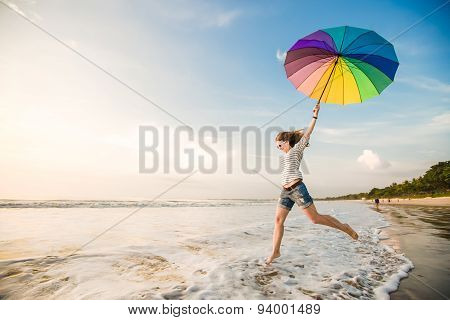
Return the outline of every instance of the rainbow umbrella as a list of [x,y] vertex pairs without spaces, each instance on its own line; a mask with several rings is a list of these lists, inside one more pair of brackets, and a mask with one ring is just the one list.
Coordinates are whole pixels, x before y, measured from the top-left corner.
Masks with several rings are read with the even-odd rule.
[[287,76],[297,90],[312,98],[316,99],[320,102],[339,104],[359,103],[365,100],[378,95],[393,81],[399,64],[393,45],[373,31],[359,28],[344,26],[319,30],[299,40],[291,47],[287,53],[284,65]]

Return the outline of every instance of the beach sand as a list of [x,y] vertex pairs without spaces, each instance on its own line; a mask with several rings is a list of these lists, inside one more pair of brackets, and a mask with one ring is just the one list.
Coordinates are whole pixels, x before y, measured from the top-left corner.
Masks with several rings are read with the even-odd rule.
[[[264,259],[270,253],[276,201],[231,201],[151,203],[149,207],[135,207],[141,204],[64,202],[58,203],[0,203],[0,296],[4,299],[388,299],[390,291],[394,291],[413,265],[408,258],[379,241],[380,230],[388,225],[386,219],[363,203],[340,201],[325,202],[317,201],[316,205],[322,213],[330,214],[353,226],[361,236],[359,241],[352,240],[348,235],[333,229],[312,224],[296,206],[285,223],[285,236],[282,247],[282,256],[270,266],[264,266]],[[136,213],[103,235],[105,230],[132,212]]]
[[[410,199],[396,198],[385,199],[380,198],[380,205],[410,205],[433,206],[450,206],[450,197],[437,197],[435,198],[429,197],[425,198],[421,198],[417,199],[411,198]],[[373,200],[369,201],[370,200],[366,200],[366,203],[373,203]]]

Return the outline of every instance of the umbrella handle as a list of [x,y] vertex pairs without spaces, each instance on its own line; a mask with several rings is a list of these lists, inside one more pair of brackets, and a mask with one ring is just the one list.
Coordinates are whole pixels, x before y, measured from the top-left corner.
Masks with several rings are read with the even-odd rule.
[[331,77],[334,72],[334,71],[339,59],[339,56],[338,56],[334,64],[333,69],[328,79],[324,88],[320,97],[318,101],[319,104],[326,88]]

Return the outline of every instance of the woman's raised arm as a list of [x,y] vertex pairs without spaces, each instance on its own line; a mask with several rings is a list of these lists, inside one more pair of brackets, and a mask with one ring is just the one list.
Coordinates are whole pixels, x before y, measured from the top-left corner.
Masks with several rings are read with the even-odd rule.
[[313,111],[313,117],[305,133],[305,136],[310,136],[315,126],[316,121],[318,117],[318,115],[320,108],[320,103],[318,102],[314,108]]

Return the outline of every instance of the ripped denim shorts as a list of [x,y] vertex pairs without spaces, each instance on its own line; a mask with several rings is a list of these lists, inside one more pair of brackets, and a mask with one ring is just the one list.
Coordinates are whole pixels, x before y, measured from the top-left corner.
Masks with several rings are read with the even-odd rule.
[[278,206],[286,209],[290,211],[295,203],[301,208],[306,208],[310,206],[313,202],[313,200],[308,191],[305,184],[302,182],[292,190],[287,191],[283,189],[281,192],[280,197],[278,201]]

